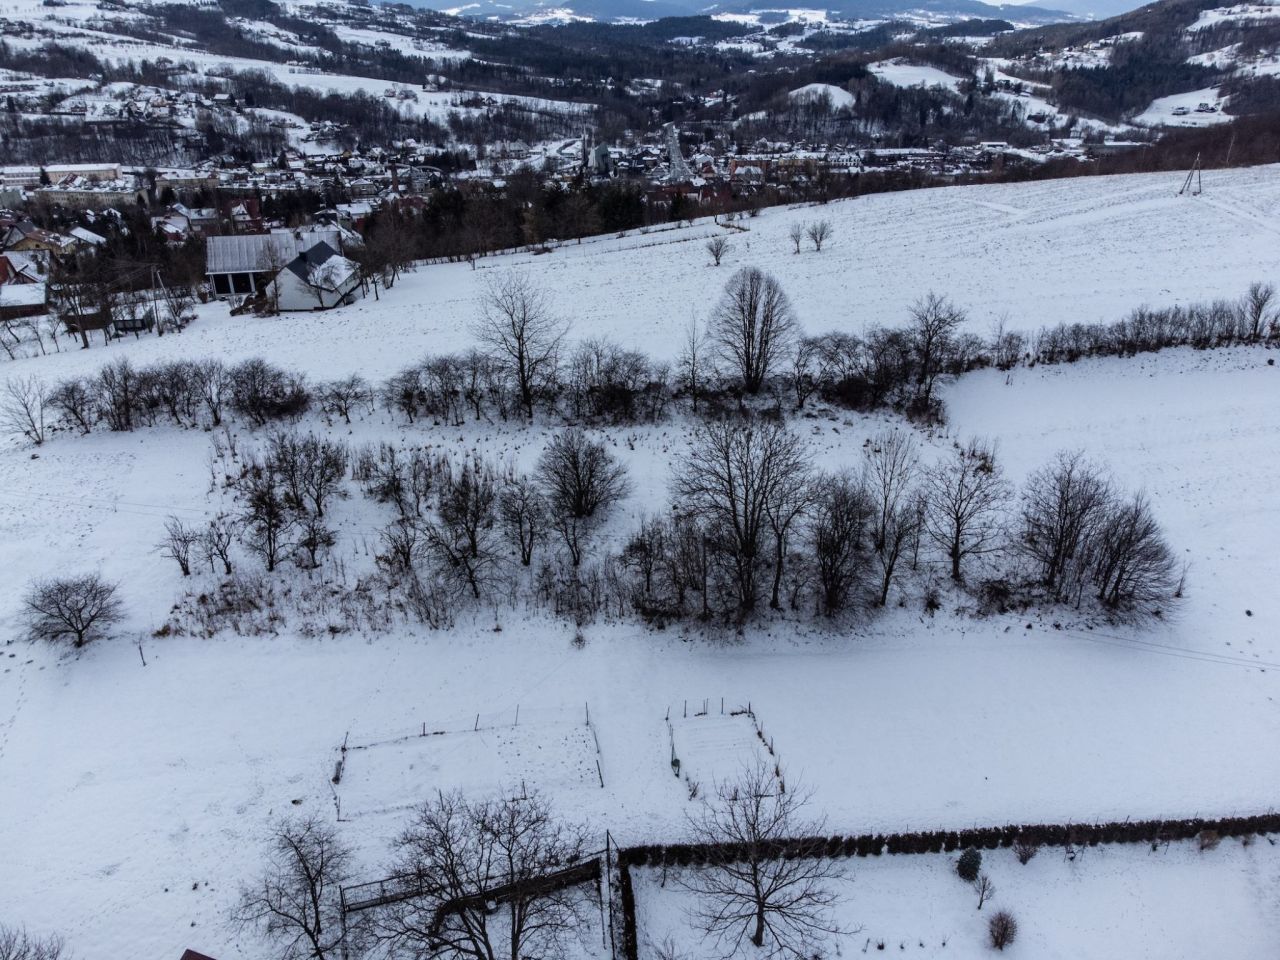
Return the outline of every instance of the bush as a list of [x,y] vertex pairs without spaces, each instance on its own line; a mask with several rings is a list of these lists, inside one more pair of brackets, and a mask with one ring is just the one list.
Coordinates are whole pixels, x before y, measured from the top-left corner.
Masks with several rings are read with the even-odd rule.
[[1001,910],[992,915],[988,923],[989,940],[992,947],[1001,951],[1015,941],[1019,927],[1014,917],[1007,911]]
[[1025,866],[1037,853],[1039,848],[1038,845],[1028,840],[1020,839],[1014,843],[1014,851],[1019,863]]
[[976,881],[981,869],[982,857],[978,850],[971,847],[964,851],[958,859],[956,866],[957,873],[964,882],[972,883]]

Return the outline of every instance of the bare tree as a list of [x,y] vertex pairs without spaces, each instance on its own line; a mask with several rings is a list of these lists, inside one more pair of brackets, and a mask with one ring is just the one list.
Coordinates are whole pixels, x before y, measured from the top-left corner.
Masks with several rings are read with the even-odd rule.
[[774,423],[713,422],[696,427],[689,455],[675,469],[672,488],[679,507],[704,521],[718,553],[725,558],[734,586],[735,602],[744,615],[755,608],[758,598],[758,581],[770,540],[769,512],[790,488],[791,477],[807,474],[808,460],[803,443],[781,425]]
[[163,555],[177,562],[184,577],[190,575],[192,554],[202,539],[202,531],[195,528],[184,525],[180,519],[171,515],[165,522],[165,535],[157,548]]
[[231,557],[231,549],[239,535],[241,522],[238,518],[224,514],[219,514],[209,522],[202,533],[199,547],[202,554],[210,566],[212,572],[215,568],[215,561],[222,563],[224,574],[229,576],[233,571]]
[[1001,951],[1015,941],[1018,931],[1018,926],[1014,917],[1008,911],[999,911],[991,916],[988,926],[989,942],[993,948]]
[[70,636],[76,649],[123,619],[123,608],[117,596],[117,586],[96,574],[83,575],[35,580],[30,585],[24,598],[29,626],[33,636],[51,641]]
[[245,544],[262,558],[268,572],[273,571],[278,561],[286,555],[291,545],[287,539],[297,522],[296,512],[290,508],[287,497],[288,492],[276,467],[269,458],[263,463],[251,463],[239,485],[245,506],[243,518]]
[[521,565],[530,567],[535,548],[546,536],[548,520],[546,503],[537,486],[529,476],[520,474],[511,477],[504,486],[499,498],[498,508],[500,521],[509,539],[517,545]]
[[699,399],[714,376],[709,339],[705,330],[696,319],[692,319],[686,329],[677,366],[677,382],[680,388],[689,394],[693,411],[697,412]]
[[589,439],[580,428],[572,427],[563,430],[550,441],[539,459],[536,475],[542,489],[552,523],[561,535],[575,568],[580,564],[584,545],[594,527],[630,490],[625,467],[618,463],[602,442]]
[[321,408],[326,414],[343,417],[345,423],[350,424],[352,411],[361,406],[368,405],[372,402],[373,394],[366,380],[359,375],[353,375],[326,383],[319,388],[318,393]]
[[724,361],[740,376],[745,391],[754,394],[762,388],[774,367],[787,356],[797,335],[798,327],[789,300],[776,279],[755,267],[744,267],[734,274],[712,316],[709,327],[710,337]]
[[793,250],[795,254],[801,253],[801,247],[805,234],[805,225],[798,221],[791,224],[788,231],[788,236],[793,246]]
[[546,881],[547,876],[579,860],[585,852],[585,838],[579,830],[561,821],[539,795],[500,800],[468,801],[459,794],[441,794],[417,809],[409,826],[397,840],[393,873],[411,878],[424,894],[382,909],[377,919],[379,938],[390,948],[412,956],[482,960],[564,955],[567,940],[583,919],[581,892]]
[[49,394],[43,382],[29,376],[25,378],[12,378],[7,381],[3,400],[0,410],[5,425],[10,431],[18,434],[38,446],[44,444],[46,437],[45,409],[49,402]]
[[1254,282],[1250,286],[1241,304],[1240,311],[1249,340],[1255,341],[1262,337],[1271,315],[1271,306],[1276,294],[1275,286],[1270,283]]
[[811,517],[809,534],[818,583],[821,610],[827,616],[833,616],[847,607],[855,590],[866,574],[867,534],[873,514],[873,506],[867,490],[846,473],[825,479],[819,484]]
[[927,505],[924,520],[925,531],[934,544],[945,553],[950,564],[952,580],[962,581],[962,562],[968,558],[992,553],[1001,548],[1003,509],[1009,495],[1009,488],[1003,478],[992,447],[976,439],[961,447],[957,446],[952,457],[943,459],[926,472],[924,484]]
[[784,785],[773,769],[761,763],[718,785],[715,797],[704,802],[700,811],[690,817],[691,840],[713,851],[710,864],[689,874],[684,885],[701,899],[693,913],[706,935],[729,955],[736,955],[746,942],[775,955],[804,960],[815,955],[826,936],[839,932],[829,914],[837,899],[829,886],[835,875],[834,863],[826,856],[786,856],[782,845],[794,837],[819,837],[824,833],[825,821],[806,819],[805,808],[811,796],[796,784]]
[[221,425],[224,404],[230,391],[230,377],[222,361],[216,358],[207,358],[196,363],[193,368],[195,386],[209,415],[212,426],[216,427]]
[[780,476],[771,496],[766,499],[766,512],[774,548],[773,574],[770,607],[775,610],[782,609],[780,593],[787,556],[788,539],[793,527],[812,507],[815,491],[812,482],[812,472],[807,464],[797,464],[795,469]]
[[343,443],[309,434],[302,436],[285,432],[276,432],[269,438],[267,459],[270,466],[280,477],[286,489],[286,502],[290,509],[301,513],[312,512],[318,517],[323,517],[325,504],[333,497],[342,495],[341,483],[345,477],[349,458],[347,448]]
[[795,396],[797,410],[802,410],[810,396],[818,389],[821,378],[819,367],[821,359],[821,349],[818,339],[810,337],[800,337],[792,354],[791,375],[792,386]]
[[478,340],[494,351],[515,382],[526,417],[532,419],[535,402],[556,374],[560,346],[568,327],[553,317],[544,293],[525,275],[509,272],[488,281],[482,301],[482,313],[474,331]]
[[979,874],[973,883],[973,886],[978,899],[977,908],[980,911],[986,902],[993,897],[996,891],[995,884],[985,872]]
[[833,230],[831,222],[825,219],[811,223],[806,230],[806,235],[814,245],[816,252],[821,252],[823,243],[831,237]]
[[1180,585],[1177,561],[1144,494],[1137,493],[1127,500],[1113,504],[1102,521],[1094,544],[1091,571],[1099,602],[1115,613],[1128,616],[1159,615],[1165,607],[1175,601]]
[[878,573],[878,590],[877,605],[883,607],[887,604],[888,596],[899,563],[909,545],[918,543],[921,526],[922,510],[918,508],[919,496],[908,496],[894,511],[883,528],[881,535],[874,547],[873,555]]
[[96,399],[89,383],[82,378],[74,377],[58,383],[49,393],[48,403],[58,414],[64,426],[80,430],[82,434],[89,434],[97,414]]
[[966,313],[943,296],[931,292],[911,305],[910,334],[916,368],[917,391],[916,398],[922,411],[927,411],[932,401],[932,394],[937,380],[942,373],[955,348],[957,331],[966,319]]
[[892,521],[904,502],[918,472],[918,457],[915,442],[909,433],[899,430],[888,430],[877,433],[864,448],[865,462],[865,483],[875,507],[872,530],[873,541],[877,550],[881,549]]
[[62,960],[69,955],[62,938],[56,935],[41,937],[30,934],[24,929],[0,924],[0,960]]
[[273,945],[273,956],[285,960],[327,960],[341,956],[343,929],[339,894],[341,885],[351,878],[352,853],[333,827],[310,815],[305,818],[280,820],[273,828],[263,872],[254,884],[242,888],[232,919],[242,929],[255,930]]
[[336,542],[336,534],[317,513],[303,513],[298,517],[294,561],[302,569],[315,569],[319,567],[321,555],[332,548]]
[[1091,545],[1112,501],[1113,495],[1107,478],[1078,452],[1060,452],[1052,462],[1031,475],[1023,492],[1021,514],[1022,526],[1019,548],[1034,566],[1036,578],[1059,599],[1078,589],[1086,574]]
[[491,585],[498,571],[499,555],[496,542],[497,502],[497,481],[491,467],[468,458],[460,468],[450,467],[441,478],[437,502],[438,522],[429,522],[422,526],[428,551],[434,559],[435,572],[440,581],[450,582],[469,591],[475,599],[480,599],[483,588]]
[[731,246],[726,237],[722,235],[717,235],[708,240],[705,247],[712,259],[713,263],[717,267],[721,265],[722,258]]

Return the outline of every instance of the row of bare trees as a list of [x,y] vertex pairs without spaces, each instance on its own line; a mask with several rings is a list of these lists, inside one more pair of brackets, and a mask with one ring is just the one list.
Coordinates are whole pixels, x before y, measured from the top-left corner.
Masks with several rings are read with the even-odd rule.
[[[867,442],[859,469],[827,473],[812,467],[812,452],[800,436],[770,418],[709,419],[695,426],[687,452],[671,470],[671,509],[639,521],[617,551],[596,549],[597,533],[632,489],[626,470],[604,439],[572,426],[552,435],[530,473],[471,454],[457,459],[430,449],[384,444],[355,451],[327,438],[280,431],[268,437],[264,454],[246,456],[232,480],[241,508],[195,527],[170,518],[160,549],[189,574],[197,557],[230,575],[232,544],[240,544],[272,571],[283,560],[314,569],[336,540],[325,509],[345,494],[348,475],[374,500],[394,507],[394,517],[381,533],[376,555],[379,569],[408,592],[428,623],[445,624],[458,605],[527,594],[552,600],[565,590],[587,594],[586,616],[637,614],[657,624],[688,618],[746,620],[762,608],[834,618],[846,610],[883,608],[905,574],[942,568],[956,585],[969,584],[1004,607],[1021,602],[1095,604],[1115,617],[1158,615],[1181,595],[1181,571],[1145,496],[1125,493],[1079,453],[1063,453],[1030,477],[1019,497],[1005,479],[993,446],[978,439],[955,445],[934,462],[925,465],[908,431],[884,431]],[[583,616],[581,605],[556,601],[556,612]]]
[[[355,853],[333,827],[316,816],[282,819],[273,825],[260,875],[242,888],[232,919],[241,930],[262,936],[282,960],[405,956],[489,960],[568,955],[575,937],[584,939],[596,891],[573,879],[557,882],[567,869],[599,854],[579,826],[566,820],[537,792],[483,800],[442,792],[414,809],[405,828],[392,840],[390,857],[382,871],[405,896],[343,917],[339,889],[355,879]],[[785,788],[774,767],[758,764],[723,782],[687,816],[687,840],[712,853],[707,864],[676,879],[689,895],[688,916],[713,948],[733,956],[748,943],[774,957],[813,957],[831,935],[842,932],[831,916],[837,902],[835,862],[824,856],[784,856],[781,851],[794,836],[821,836],[825,824],[806,813],[812,795],[796,783]]]
[[[63,379],[51,387],[32,377],[10,379],[0,409],[7,427],[38,445],[44,442],[53,428],[87,434],[100,425],[112,431],[128,431],[166,421],[180,427],[221,426],[228,409],[254,426],[263,426],[273,420],[297,418],[311,406],[314,397],[303,378],[256,358],[229,366],[216,358],[199,361],[178,360],[137,367],[125,356],[102,367],[96,375]],[[340,409],[347,401],[332,394],[342,390],[342,381],[318,391],[323,410]]]
[[220,425],[228,408],[253,426],[299,416],[314,405],[328,418],[346,421],[378,404],[407,419],[459,424],[468,419],[533,419],[537,411],[579,422],[618,423],[660,420],[680,398],[696,413],[741,410],[743,397],[772,392],[780,411],[784,395],[793,409],[802,409],[814,398],[855,409],[895,408],[922,419],[939,419],[943,412],[937,389],[942,380],[985,366],[1008,368],[1020,363],[1069,362],[1084,356],[1137,353],[1175,345],[1211,346],[1268,341],[1276,336],[1278,321],[1274,286],[1255,282],[1241,301],[1160,309],[1141,308],[1115,324],[1061,325],[1028,337],[998,324],[989,341],[965,330],[968,315],[948,298],[930,292],[911,305],[908,324],[900,328],[872,328],[862,336],[841,332],[804,337],[789,298],[775,278],[755,267],[744,267],[733,275],[705,324],[691,323],[674,364],[661,363],[601,337],[567,345],[568,324],[556,316],[544,291],[521,273],[504,273],[489,282],[474,331],[480,346],[459,354],[429,357],[373,387],[358,374],[312,387],[303,378],[258,358],[229,366],[218,360],[176,361],[141,367],[122,357],[91,376],[69,378],[49,387],[33,377],[10,379],[0,400],[4,426],[38,445],[56,428],[85,434],[99,424],[118,431],[167,421],[179,426]]
[[807,597],[817,613],[830,617],[852,606],[884,606],[901,571],[939,560],[957,585],[977,574],[1014,596],[1080,605],[1089,599],[1116,616],[1158,615],[1179,597],[1183,583],[1175,558],[1144,494],[1124,494],[1079,453],[1063,453],[1031,477],[1019,501],[1004,476],[993,447],[977,439],[958,445],[934,463],[923,467],[914,442],[904,431],[883,432],[868,443],[861,471],[825,475],[809,466],[810,452],[798,436],[773,422],[714,421],[696,428],[690,452],[672,472],[672,508],[667,517],[643,521],[618,558],[629,574],[630,602],[639,613],[656,620],[720,613],[747,616],[767,598],[771,609],[803,610]]

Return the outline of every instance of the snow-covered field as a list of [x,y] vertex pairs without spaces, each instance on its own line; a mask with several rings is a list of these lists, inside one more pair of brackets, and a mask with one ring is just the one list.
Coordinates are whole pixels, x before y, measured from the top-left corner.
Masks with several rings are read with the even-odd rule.
[[[487,278],[509,269],[532,272],[577,338],[606,335],[661,358],[672,359],[691,317],[705,317],[734,269],[747,264],[764,266],[779,278],[807,332],[905,324],[911,302],[930,290],[949,296],[969,312],[969,329],[984,336],[1001,316],[1009,328],[1030,331],[1058,323],[1112,321],[1141,304],[1158,306],[1240,296],[1254,280],[1276,279],[1280,268],[1280,166],[1205,172],[1202,196],[1177,197],[1183,173],[1072,179],[1022,185],[986,185],[877,195],[818,206],[767,209],[757,218],[737,220],[748,232],[729,231],[705,219],[691,225],[569,243],[543,255],[520,253],[481,259],[474,270],[464,263],[425,266],[405,275],[390,292],[329,313],[288,315],[273,319],[228,316],[225,302],[201,307],[199,321],[179,337],[122,342],[119,347],[140,363],[163,356],[222,356],[230,361],[258,355],[303,367],[317,380],[360,371],[370,378],[382,378],[418,356],[465,348]],[[99,367],[109,353],[94,349],[23,361],[21,371],[49,376]],[[792,254],[787,234],[791,223],[830,219],[834,233],[821,253]],[[731,244],[720,268],[711,267],[705,240],[726,233]]]
[[[840,899],[833,918],[845,934],[837,939],[840,956],[884,956],[978,960],[998,955],[987,943],[987,923],[993,911],[1008,910],[1018,922],[1020,932],[1006,954],[1048,960],[1119,957],[1135,960],[1201,960],[1206,957],[1263,958],[1271,955],[1280,931],[1273,904],[1280,877],[1280,849],[1261,839],[1247,847],[1228,839],[1218,849],[1200,852],[1194,843],[1177,844],[1153,853],[1148,846],[1086,848],[1071,862],[1060,849],[1044,849],[1027,865],[1019,865],[1011,850],[984,851],[983,869],[995,883],[995,896],[978,912],[973,889],[956,877],[953,855],[885,856],[844,861],[831,889]],[[680,882],[695,879],[669,870],[665,887],[660,869],[634,870],[638,924],[648,935],[641,939],[640,958],[650,960],[659,956],[653,948],[668,937],[691,957],[713,955],[686,914],[696,900]]]
[[[505,603],[460,616],[456,629],[357,636],[151,637],[186,584],[153,549],[168,514],[194,522],[212,511],[210,434],[165,428],[54,439],[37,453],[10,445],[0,452],[0,565],[12,573],[0,595],[0,905],[33,929],[63,930],[80,956],[176,956],[188,946],[222,959],[264,955],[224,924],[238,884],[253,874],[270,817],[298,811],[336,814],[332,778],[338,745],[411,739],[348,754],[358,812],[339,827],[359,849],[363,877],[377,877],[414,791],[534,781],[567,814],[626,843],[678,835],[691,799],[671,768],[672,739],[682,735],[692,769],[748,748],[752,730],[668,729],[683,702],[752,706],[790,775],[810,785],[834,832],[1173,815],[1225,815],[1271,809],[1280,788],[1280,762],[1270,745],[1280,733],[1280,612],[1274,604],[1276,423],[1280,378],[1271,350],[1238,348],[972,374],[946,390],[950,427],[920,440],[931,457],[957,436],[989,435],[1016,483],[1060,449],[1082,448],[1128,487],[1143,487],[1191,570],[1180,616],[1148,632],[1012,617],[976,620],[955,612],[955,595],[931,618],[912,595],[882,618],[832,634],[785,624],[710,639],[616,624],[587,625],[581,650],[570,626]],[[1177,177],[1147,176],[922,191],[763,214],[734,236],[728,264],[761,263],[778,273],[810,331],[900,322],[911,299],[932,287],[970,308],[975,332],[1004,312],[1013,327],[1117,317],[1134,305],[1237,296],[1251,279],[1274,278],[1280,167],[1208,174],[1202,197],[1176,200]],[[720,228],[703,221],[691,227],[576,243],[542,255],[419,268],[377,303],[277,319],[230,318],[215,304],[186,333],[9,364],[4,372],[56,377],[126,353],[140,363],[166,356],[266,356],[321,378],[357,371],[377,380],[425,352],[462,348],[484,276],[512,265],[534,272],[579,335],[606,334],[668,357],[685,322],[711,305],[730,270],[708,267],[702,240]],[[1127,942],[1157,944],[1194,924],[1193,890],[1219,891],[1222,957],[1270,956],[1273,921],[1248,913],[1249,895],[1272,904],[1280,890],[1268,848],[1226,853],[1204,874],[1180,854],[1149,871],[1120,851],[1059,868],[1046,856],[999,885],[1022,913],[1028,956],[1107,956],[1101,930],[1125,927]],[[118,636],[74,657],[20,639],[19,594],[28,576],[87,567],[119,580],[130,616]],[[878,879],[857,877],[851,919],[888,938],[973,940],[960,918],[970,895],[945,870],[880,861]],[[545,428],[404,426],[381,410],[335,432],[353,444],[392,438],[529,463],[546,436]],[[628,431],[614,440],[636,488],[606,536],[663,506],[666,481],[687,440],[679,422]],[[796,421],[819,467],[857,467],[863,443],[886,419],[838,414]],[[331,510],[340,543],[329,571],[367,569],[385,513],[355,492]],[[475,717],[515,713],[531,722],[520,735],[411,737]],[[790,222],[830,217],[836,236],[821,254],[788,252]],[[1107,926],[1079,930],[1078,910],[1101,903]],[[575,735],[544,720],[584,713]]]
[[938,68],[926,65],[908,63],[899,59],[882,61],[869,64],[868,69],[880,79],[892,85],[906,87],[921,86],[925,87],[940,86],[954,91],[958,89],[962,79],[949,74]]

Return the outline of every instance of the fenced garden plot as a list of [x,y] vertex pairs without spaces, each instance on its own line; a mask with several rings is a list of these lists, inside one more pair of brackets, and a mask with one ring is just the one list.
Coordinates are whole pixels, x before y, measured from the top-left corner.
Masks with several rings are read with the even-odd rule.
[[521,796],[534,789],[557,792],[604,787],[598,742],[587,707],[577,708],[521,708],[498,714],[476,714],[469,722],[460,719],[446,724],[423,722],[418,729],[395,736],[346,741],[338,750],[333,779],[334,797],[340,819],[407,809],[439,791],[459,790],[468,795],[493,796]]
[[718,701],[704,700],[693,702],[687,701],[668,711],[666,719],[670,744],[670,761],[673,774],[686,784],[691,799],[715,790],[718,784],[737,779],[743,771],[761,765],[771,770],[782,788],[780,763],[773,742],[750,705],[733,707],[722,699]]

